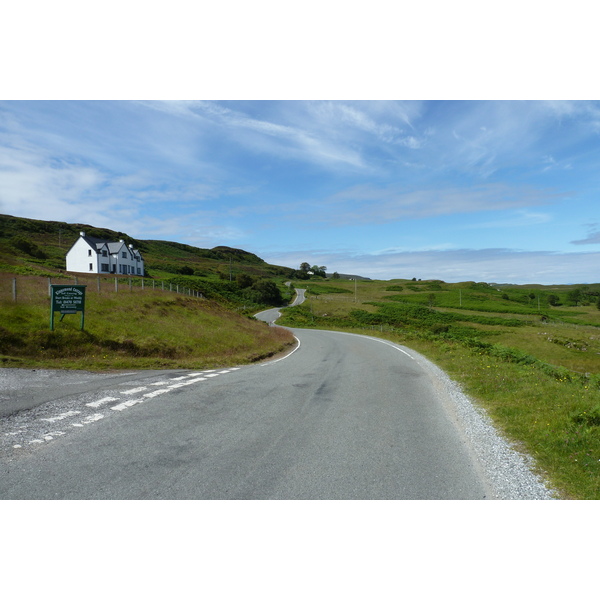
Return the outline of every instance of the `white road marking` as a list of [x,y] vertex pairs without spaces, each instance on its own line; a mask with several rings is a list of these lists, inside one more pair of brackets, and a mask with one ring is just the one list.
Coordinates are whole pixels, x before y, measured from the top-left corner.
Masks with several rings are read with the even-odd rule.
[[[400,348],[395,344],[386,340],[364,335],[366,336],[359,336],[361,337],[385,344],[400,352],[404,354],[413,360],[415,360],[414,357],[404,350]],[[336,333],[342,335],[355,336],[360,334],[356,334],[345,332],[331,331],[331,333]]]
[[[214,369],[191,373],[183,376],[147,384],[153,386],[166,386],[144,394],[142,398],[153,398],[178,388],[205,381],[209,378],[239,370],[240,366],[218,371]],[[43,435],[43,439],[34,439],[27,442],[29,445],[42,444],[46,441],[51,441],[60,436],[67,434],[63,431],[52,431]],[[100,413],[95,413],[84,418],[79,422],[70,424],[71,426],[80,428],[103,419],[104,415]],[[86,404],[87,407],[96,408],[114,402],[120,402],[118,397],[108,396]],[[72,410],[53,417],[40,419],[51,423],[81,414],[81,411]],[[137,404],[143,403],[144,399],[131,399],[111,407],[115,411],[122,411]],[[129,395],[142,392],[149,388],[143,386],[120,392],[125,395]],[[5,432],[5,435],[22,435],[24,431]],[[13,448],[17,449],[24,447],[20,444],[13,444]],[[180,382],[169,385],[169,381],[175,381]],[[21,426],[20,430],[26,430],[27,426]]]
[[169,388],[162,388],[164,389],[159,389],[153,392],[150,392],[143,395],[143,398],[153,398],[159,395],[166,393],[166,392],[170,391]]
[[283,357],[282,358],[267,362],[260,365],[262,367],[268,366],[279,362],[288,358],[293,355],[293,353],[297,351],[300,348],[301,344],[300,340],[295,336],[294,337],[297,342],[297,346],[290,353]]
[[82,422],[83,424],[87,424],[95,422],[104,418],[104,415],[100,413],[96,413],[96,414],[86,417]]
[[69,411],[65,413],[63,413],[55,417],[49,418],[45,418],[41,419],[41,420],[49,422],[53,422],[65,419],[75,415],[80,414],[80,411]]
[[115,401],[119,401],[119,398],[110,397],[106,397],[104,398],[94,402],[88,403],[85,405],[93,408],[97,408],[104,404]]
[[142,401],[144,400],[134,399],[133,400],[129,400],[115,406],[111,407],[111,410],[122,411],[136,404],[144,402]]
[[122,394],[127,395],[138,393],[146,390],[148,388],[144,386],[142,387],[135,388],[125,391],[123,391]]

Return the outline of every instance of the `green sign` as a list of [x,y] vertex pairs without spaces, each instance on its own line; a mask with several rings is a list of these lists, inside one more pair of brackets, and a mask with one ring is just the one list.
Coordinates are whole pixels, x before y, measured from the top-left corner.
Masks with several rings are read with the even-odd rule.
[[83,330],[84,323],[85,303],[85,285],[59,285],[51,284],[51,314],[50,329],[54,330],[54,312],[61,312],[61,322],[66,314],[75,314],[81,311],[81,330]]

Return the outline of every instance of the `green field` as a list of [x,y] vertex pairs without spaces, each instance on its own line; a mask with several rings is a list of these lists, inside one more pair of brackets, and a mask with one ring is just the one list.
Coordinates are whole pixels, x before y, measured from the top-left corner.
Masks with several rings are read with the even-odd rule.
[[539,472],[557,488],[563,498],[600,499],[600,310],[598,306],[600,284],[572,286],[500,286],[471,282],[449,284],[439,281],[413,281],[407,280],[354,282],[337,280],[323,283],[298,281],[296,286],[308,288],[307,301],[303,306],[286,309],[280,325],[344,330],[382,337],[408,346],[420,352],[446,371],[493,419],[498,428],[520,449],[534,457]]

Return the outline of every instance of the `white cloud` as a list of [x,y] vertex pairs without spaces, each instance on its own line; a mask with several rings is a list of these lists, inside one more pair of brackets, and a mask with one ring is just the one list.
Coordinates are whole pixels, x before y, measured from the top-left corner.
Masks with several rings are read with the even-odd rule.
[[526,227],[545,224],[552,221],[553,217],[547,213],[533,212],[525,210],[518,210],[508,214],[503,218],[499,218],[492,221],[480,222],[462,225],[460,229],[482,229],[505,228]]
[[339,252],[313,251],[308,249],[303,253],[264,253],[259,255],[269,262],[297,268],[300,262],[306,261],[312,264],[325,264],[329,271],[386,280],[398,278],[439,279],[447,282],[476,281],[520,284],[535,283],[549,285],[558,284],[599,282],[597,266],[600,261],[600,252],[581,253],[530,252],[499,249],[469,250],[459,249],[442,251],[392,252],[373,254],[360,254]]
[[429,189],[417,191],[407,191],[398,185],[381,188],[369,184],[357,185],[334,194],[323,201],[321,210],[311,215],[311,219],[335,225],[345,225],[359,223],[375,223],[411,219],[421,219],[449,215],[524,208],[554,202],[561,197],[555,192],[522,187],[520,188],[498,183],[473,186],[467,188]]

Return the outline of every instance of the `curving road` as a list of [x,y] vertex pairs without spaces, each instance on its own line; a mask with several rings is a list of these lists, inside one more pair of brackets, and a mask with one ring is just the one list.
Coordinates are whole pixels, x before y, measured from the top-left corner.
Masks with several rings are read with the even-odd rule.
[[[33,411],[25,411],[1,420],[5,439],[18,442],[5,449],[0,461],[0,498],[129,499],[478,499],[499,497],[457,422],[449,395],[404,347],[374,338],[325,331],[293,330],[300,343],[289,355],[267,363],[218,371],[153,373],[115,383],[61,403],[55,400]],[[257,317],[272,323],[278,311],[266,311]],[[43,420],[52,431],[46,434],[38,428]],[[27,439],[27,418],[35,440]]]

